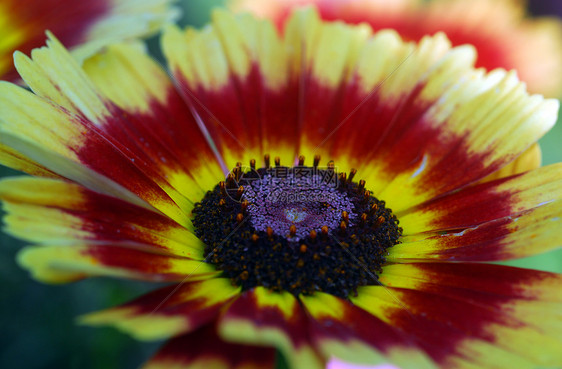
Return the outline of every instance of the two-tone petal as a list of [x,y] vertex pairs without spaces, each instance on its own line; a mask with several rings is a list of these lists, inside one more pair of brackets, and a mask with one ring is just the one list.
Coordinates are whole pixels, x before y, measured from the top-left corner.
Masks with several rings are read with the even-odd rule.
[[90,191],[79,185],[54,179],[21,177],[6,179],[0,183],[0,195],[7,215],[4,220],[6,231],[15,236],[40,245],[26,248],[18,256],[20,264],[31,271],[35,278],[45,282],[66,282],[90,276],[108,275],[155,281],[162,280],[180,281],[188,276],[196,277],[216,275],[214,268],[202,261],[204,245],[193,233],[161,214],[126,202],[122,200]]
[[389,264],[380,276],[381,286],[362,287],[358,292],[358,296],[351,299],[353,303],[405,333],[441,367],[452,368],[497,367],[507,366],[517,368],[554,367],[560,363],[562,348],[559,305],[562,297],[560,275],[556,274],[496,265],[452,263]]
[[307,324],[307,317],[305,311],[296,297],[287,292],[275,292],[260,286],[243,294],[232,304],[218,322],[219,335],[225,340],[254,345],[264,345],[276,347],[286,358],[291,368],[303,367],[310,368],[323,368],[324,360],[313,344]]
[[373,365],[390,361],[404,368],[434,368],[433,363],[410,339],[407,334],[397,329],[375,316],[349,302],[325,293],[318,293],[312,296],[302,296],[301,300],[307,311],[311,316],[309,328],[315,344],[325,357],[334,356],[347,362],[372,366]]
[[231,285],[229,279],[219,278],[214,278],[196,282],[189,280],[154,291],[126,304],[106,310],[88,314],[80,318],[80,323],[92,326],[111,325],[141,340],[156,340],[186,334],[214,321],[222,309],[240,293],[240,288]]
[[408,259],[433,259],[457,261],[466,261],[503,260],[522,257],[558,248],[561,244],[559,233],[561,222],[562,210],[560,174],[561,165],[555,164],[514,176],[478,185],[434,200],[400,214],[401,226],[405,229],[401,244],[394,246],[388,259],[402,262]]

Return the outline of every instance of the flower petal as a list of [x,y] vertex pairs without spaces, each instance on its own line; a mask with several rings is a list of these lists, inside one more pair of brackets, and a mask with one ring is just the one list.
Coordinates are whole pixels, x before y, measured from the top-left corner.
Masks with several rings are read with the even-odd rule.
[[562,245],[559,232],[562,224],[562,201],[558,200],[530,210],[520,212],[498,219],[489,221],[469,228],[453,230],[432,232],[404,237],[402,243],[394,246],[391,250],[387,260],[401,262],[427,259],[458,261],[497,261],[530,256],[558,248]]
[[147,0],[141,4],[135,0],[91,0],[71,1],[49,0],[40,1],[28,0],[19,1],[11,0],[3,0],[0,6],[0,33],[2,37],[0,41],[0,79],[16,81],[18,77],[12,62],[12,53],[17,50],[27,53],[44,43],[44,33],[46,29],[56,34],[66,47],[73,47],[76,56],[82,58],[110,43],[155,33],[165,22],[172,21],[178,17],[178,11],[170,6],[172,0]]
[[183,32],[171,26],[163,35],[162,46],[171,71],[185,100],[189,105],[204,131],[209,134],[209,141],[217,147],[225,163],[231,168],[238,161],[246,163],[251,159],[260,159],[265,153],[280,157],[283,162],[291,164],[295,158],[299,133],[293,123],[297,121],[299,112],[296,92],[298,88],[283,42],[271,24],[247,17],[235,20],[224,12],[215,11],[213,15],[214,26],[201,33],[190,29]]
[[559,247],[560,243],[558,235],[562,213],[562,181],[559,176],[562,165],[555,164],[515,176],[474,186],[417,207],[403,214],[398,214],[405,236],[401,239],[402,243],[391,249],[391,259],[409,259],[434,258],[456,260],[500,260],[526,256]]
[[480,181],[481,183],[488,182],[493,180],[507,177],[513,175],[523,173],[527,171],[539,168],[541,166],[542,158],[542,152],[538,143],[535,143],[522,154],[513,161],[504,167],[486,177]]
[[151,164],[177,191],[194,202],[199,201],[209,189],[215,186],[224,176],[212,150],[206,143],[205,139],[188,107],[176,91],[167,74],[160,66],[143,51],[130,45],[119,44],[108,47],[85,61],[83,69],[103,97],[119,107],[126,115],[124,122],[107,116],[103,124],[103,129],[120,142],[125,143],[128,149]]
[[251,346],[234,343],[228,343],[219,338],[214,327],[210,325],[190,334],[174,338],[166,343],[154,357],[141,368],[146,369],[201,369],[205,368],[222,369],[275,369],[275,350],[270,348]]
[[215,319],[218,313],[227,303],[240,293],[240,288],[232,286],[230,280],[222,278],[213,278],[204,281],[183,283],[162,288],[123,305],[109,309],[84,315],[78,319],[81,324],[94,326],[111,325],[141,340],[158,340],[191,332]]
[[495,367],[532,368],[540,366],[555,367],[562,359],[562,346],[559,304],[562,299],[561,288],[562,282],[561,275],[496,265],[476,264],[423,263],[419,264],[396,264],[385,267],[380,277],[383,286],[365,287],[359,289],[357,298],[351,298],[354,303],[395,327],[410,335],[420,347],[442,367],[460,368],[471,367]]
[[310,327],[316,346],[327,357],[335,356],[347,362],[368,365],[373,365],[388,362],[392,362],[403,368],[434,368],[433,364],[418,347],[409,340],[408,336],[376,317],[342,299],[323,293],[317,293],[312,296],[301,296],[300,299],[312,317]]
[[0,143],[0,164],[19,171],[25,172],[32,175],[36,176],[47,177],[60,178],[60,176],[54,173],[43,166],[42,166],[10,147]]
[[505,217],[523,211],[531,209],[562,198],[562,179],[560,175],[562,168],[562,164],[554,164],[512,177],[478,185],[435,200],[414,208],[399,215],[401,225],[404,229],[404,234],[408,235],[427,231],[465,228],[480,224],[484,222]]
[[324,368],[324,361],[312,345],[307,328],[307,319],[302,307],[294,296],[287,292],[274,292],[260,286],[246,292],[233,303],[219,320],[218,327],[220,336],[229,341],[238,342],[246,344],[275,346],[283,353],[291,368]]
[[[544,100],[539,96],[528,96],[514,74],[497,71],[486,76],[474,71],[458,69],[464,63],[461,49],[456,49],[445,58],[421,84],[419,92],[413,91],[408,101],[404,101],[402,107],[397,107],[394,121],[383,122],[387,131],[373,132],[370,136],[365,132],[361,143],[350,145],[358,154],[370,152],[374,164],[366,179],[377,196],[385,199],[393,210],[398,212],[438,196],[465,186],[499,169],[512,161],[550,129],[556,120],[558,102],[554,100]],[[365,137],[382,137],[375,146]],[[353,126],[343,126],[340,134],[344,137],[348,136],[345,131]],[[446,86],[446,80],[456,82]]]
[[82,242],[94,243],[107,242],[155,253],[169,254],[202,261],[205,245],[194,234],[170,219],[156,212],[130,204],[121,200],[90,191],[79,185],[58,180],[41,178],[18,177],[0,180],[0,199],[4,201],[4,209],[7,214],[4,219],[6,231],[16,237],[39,244],[61,245]]
[[192,280],[205,279],[218,274],[214,267],[204,262],[185,258],[168,256],[141,251],[133,248],[124,247],[109,243],[76,243],[63,245],[33,246],[24,248],[18,255],[18,262],[24,268],[30,271],[34,278],[44,283],[64,283],[94,276],[106,276],[159,282],[164,281],[181,281],[188,278]]

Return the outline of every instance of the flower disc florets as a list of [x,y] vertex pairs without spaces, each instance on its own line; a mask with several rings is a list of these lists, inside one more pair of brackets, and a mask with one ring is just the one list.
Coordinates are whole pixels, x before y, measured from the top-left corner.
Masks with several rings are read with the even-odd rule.
[[221,182],[196,205],[193,211],[193,223],[197,234],[207,245],[205,252],[206,261],[213,264],[233,281],[244,289],[262,286],[275,290],[285,290],[295,295],[308,294],[320,291],[345,298],[359,286],[377,284],[377,276],[386,260],[387,249],[397,243],[402,231],[395,216],[385,206],[385,202],[377,199],[366,190],[364,181],[354,182],[355,169],[348,175],[337,171],[332,161],[324,168],[318,167],[319,157],[315,158],[313,167],[304,166],[304,158],[300,157],[299,164],[293,168],[281,166],[277,160],[272,168],[266,155],[264,167],[257,169],[253,160],[249,169],[245,171],[239,163],[230,174],[225,182]]

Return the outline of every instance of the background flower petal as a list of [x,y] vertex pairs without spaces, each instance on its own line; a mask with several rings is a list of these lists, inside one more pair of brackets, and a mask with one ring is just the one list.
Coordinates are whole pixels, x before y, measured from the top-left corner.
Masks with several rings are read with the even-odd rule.
[[78,1],[66,0],[25,0],[21,1],[3,0],[0,4],[0,79],[15,81],[18,77],[12,62],[12,53],[17,50],[28,53],[34,48],[42,46],[45,39],[45,30],[50,30],[69,48],[73,48],[76,57],[83,59],[110,43],[152,34],[159,30],[164,23],[177,19],[179,15],[178,9],[171,6],[172,0],[82,0]]

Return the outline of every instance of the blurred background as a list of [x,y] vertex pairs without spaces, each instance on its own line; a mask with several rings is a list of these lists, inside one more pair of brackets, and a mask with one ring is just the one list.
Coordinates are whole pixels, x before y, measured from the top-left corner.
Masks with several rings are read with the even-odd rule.
[[[93,328],[77,326],[74,319],[79,315],[119,304],[158,287],[153,284],[105,279],[93,279],[62,286],[43,285],[30,279],[27,273],[16,265],[15,256],[24,243],[0,233],[0,364],[0,368],[24,368],[28,369],[49,368],[67,369],[74,368],[89,369],[136,368],[153,354],[160,344],[138,342],[111,328]],[[179,24],[200,27],[208,21],[211,7],[223,5],[224,0],[184,0],[181,4],[184,12]],[[505,264],[562,273],[562,249],[546,254],[510,262]],[[562,161],[562,123],[559,119],[558,125],[540,141],[543,152],[543,164],[549,164]],[[560,0],[529,0],[529,9],[533,14],[562,16],[562,5]],[[158,36],[148,40],[153,55],[159,55]],[[0,168],[0,177],[19,174],[5,168]]]

